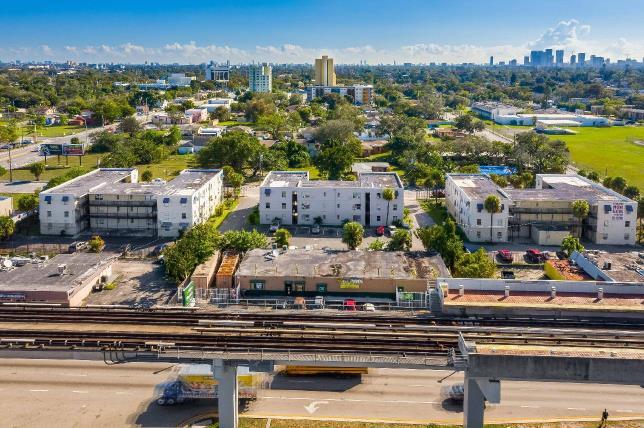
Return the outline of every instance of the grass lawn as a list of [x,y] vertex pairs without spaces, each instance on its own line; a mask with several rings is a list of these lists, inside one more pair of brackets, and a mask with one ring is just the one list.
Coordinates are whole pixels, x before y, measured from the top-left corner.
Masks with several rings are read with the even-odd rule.
[[254,127],[256,123],[252,122],[247,122],[229,121],[223,121],[214,126],[243,126]]
[[[79,162],[79,158],[74,156],[69,156],[67,166],[65,161],[65,157],[61,156],[59,161],[57,156],[50,156],[47,160],[47,168],[40,178],[41,181],[48,181],[52,178],[62,175],[69,171],[73,167],[81,166],[91,169],[96,168],[100,159],[108,155],[103,153],[101,154],[88,154],[82,157],[82,165]],[[178,175],[181,170],[195,166],[194,159],[194,155],[171,155],[164,161],[158,164],[148,165],[137,165],[140,174],[144,171],[149,169],[152,173],[154,178],[161,178],[167,180],[171,179]],[[35,179],[32,173],[25,167],[20,169],[14,169],[13,174],[14,181],[25,180],[30,181]],[[3,179],[8,179],[8,173],[0,177]]]
[[[83,131],[85,127],[66,125],[59,125],[57,126],[38,127],[36,131],[39,138],[40,137],[49,138],[70,135]],[[22,129],[26,138],[28,136],[33,136],[33,126],[24,126],[18,129],[19,135]]]
[[215,215],[211,216],[208,221],[209,223],[213,224],[215,228],[219,228],[219,227],[224,221],[231,212],[235,210],[235,209],[239,203],[239,199],[233,199],[230,203],[224,202],[224,207],[222,212],[220,216]]
[[[623,176],[629,183],[644,190],[644,127],[636,127],[627,126],[623,127],[597,128],[585,127],[575,128],[577,135],[568,135],[552,136],[566,142],[570,150],[573,164],[581,169],[594,170],[602,176],[606,175],[613,176]],[[638,145],[634,141],[641,141],[643,145]]]

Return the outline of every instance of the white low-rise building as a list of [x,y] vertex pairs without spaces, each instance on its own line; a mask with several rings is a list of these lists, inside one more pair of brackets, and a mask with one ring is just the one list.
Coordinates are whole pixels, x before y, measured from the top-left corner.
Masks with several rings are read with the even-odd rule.
[[[534,126],[539,122],[554,124],[560,124],[566,126],[578,126],[582,127],[603,126],[608,126],[611,124],[610,120],[604,117],[590,115],[567,113],[535,113],[533,114],[528,113],[524,114],[498,114],[493,117],[494,123],[505,125],[513,125]],[[569,124],[574,121],[576,125]]]
[[[392,172],[372,172],[359,174],[356,181],[310,180],[308,172],[302,171],[271,171],[260,186],[260,220],[262,224],[268,224],[277,219],[284,225],[312,225],[317,221],[327,225],[340,225],[346,221],[356,221],[367,227],[386,225],[403,218],[404,202],[404,187],[398,175]],[[383,191],[388,188],[394,190],[394,200],[386,201],[383,197]]]
[[315,98],[320,98],[326,95],[334,93],[343,96],[347,96],[351,98],[354,104],[361,105],[367,105],[372,103],[374,93],[372,85],[353,85],[349,86],[311,86],[306,88],[307,98],[310,101]]
[[[445,190],[448,212],[455,218],[458,225],[472,242],[506,242],[518,239],[530,239],[542,245],[560,245],[563,238],[572,234],[597,244],[618,245],[635,245],[636,238],[637,203],[586,178],[576,175],[552,174],[538,174],[535,180],[536,184],[534,189],[499,188],[486,174],[447,174]],[[484,201],[489,194],[499,196],[503,210],[491,216],[484,208]],[[590,212],[587,218],[580,220],[574,216],[572,205],[577,199],[589,202]],[[492,221],[492,238],[490,234],[490,221]]]
[[55,235],[77,235],[85,231],[102,234],[110,234],[176,237],[184,230],[196,224],[202,223],[210,217],[223,197],[223,173],[219,170],[186,169],[170,182],[159,180],[148,183],[138,183],[138,171],[133,168],[96,169],[82,176],[40,193],[40,228],[42,234]]

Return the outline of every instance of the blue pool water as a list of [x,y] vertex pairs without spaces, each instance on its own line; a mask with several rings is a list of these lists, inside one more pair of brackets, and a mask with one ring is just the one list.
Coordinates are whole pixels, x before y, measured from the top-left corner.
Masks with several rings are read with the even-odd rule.
[[513,167],[503,166],[483,165],[479,165],[480,173],[485,174],[494,174],[502,176],[511,175],[516,173],[516,168]]

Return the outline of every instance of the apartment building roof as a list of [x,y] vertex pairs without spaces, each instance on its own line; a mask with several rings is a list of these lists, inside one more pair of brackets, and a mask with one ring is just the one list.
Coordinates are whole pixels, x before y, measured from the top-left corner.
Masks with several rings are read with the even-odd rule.
[[61,184],[53,188],[42,191],[41,194],[71,194],[77,197],[81,197],[100,187],[98,186],[110,185],[121,182],[127,178],[130,177],[135,168],[100,168]]
[[447,174],[454,182],[462,190],[472,199],[484,199],[490,195],[497,195],[501,200],[505,200],[509,199],[508,195],[495,183],[491,180],[489,176],[482,174]]
[[214,169],[206,169],[202,170],[192,169],[185,169],[177,177],[168,182],[163,181],[146,183],[130,183],[122,182],[113,184],[109,186],[101,186],[90,193],[102,194],[135,195],[171,195],[175,194],[186,195],[192,194],[196,190],[200,188],[213,177],[220,173],[222,170]]
[[285,187],[316,188],[394,188],[403,189],[403,183],[395,172],[368,172],[360,173],[356,181],[324,180],[309,180],[308,172],[304,171],[271,171],[267,176],[261,186],[274,188]]
[[427,257],[421,253],[388,252],[380,251],[352,251],[308,249],[292,249],[282,252],[277,252],[260,249],[255,249],[246,253],[237,271],[237,275],[244,276],[289,276],[318,277],[418,279],[433,279],[449,273],[442,259],[438,256]]
[[628,202],[632,202],[630,199],[589,179],[577,175],[555,174],[540,174],[538,176],[549,188],[556,196],[557,199],[565,198],[576,199],[585,199],[591,202],[611,201]]

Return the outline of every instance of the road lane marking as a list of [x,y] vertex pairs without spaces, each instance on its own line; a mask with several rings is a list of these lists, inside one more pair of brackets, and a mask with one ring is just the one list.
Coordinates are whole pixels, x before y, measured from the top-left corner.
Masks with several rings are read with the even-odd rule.
[[539,406],[527,405],[522,405],[519,407],[524,408],[539,408]]
[[75,393],[82,394],[86,394],[89,392],[87,391],[74,390],[71,392]]
[[325,404],[329,404],[328,401],[313,401],[308,405],[304,406],[305,410],[310,414],[312,415],[314,413],[319,409],[319,405]]
[[625,409],[618,409],[616,410],[617,412],[632,413],[633,411],[634,410]]
[[[400,400],[381,400],[359,399],[353,399],[345,398],[341,399],[333,398],[329,398],[325,401],[342,402],[361,402],[382,403],[405,404],[438,404],[434,401],[422,401]],[[261,396],[257,399],[266,399],[289,400],[303,400],[310,401],[312,398],[298,397],[292,397],[270,396]]]
[[115,391],[115,394],[120,395],[132,395],[132,393],[128,392],[121,391],[117,391],[116,393]]
[[32,389],[28,391],[32,392],[48,392],[48,390],[40,389]]
[[583,411],[587,410],[586,408],[570,407],[566,408],[569,410],[576,410]]

